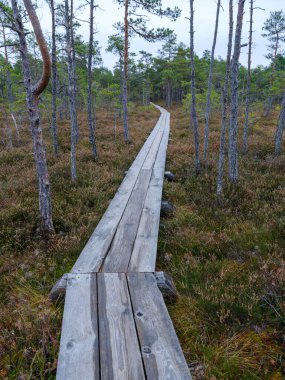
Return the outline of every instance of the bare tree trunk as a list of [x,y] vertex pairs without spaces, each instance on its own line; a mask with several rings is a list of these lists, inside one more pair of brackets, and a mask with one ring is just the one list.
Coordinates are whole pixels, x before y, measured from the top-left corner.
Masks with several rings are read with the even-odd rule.
[[194,136],[195,154],[195,171],[197,176],[200,172],[200,165],[199,138],[198,123],[198,119],[196,109],[196,96],[195,73],[195,69],[194,46],[194,13],[193,6],[194,0],[190,0],[190,49],[191,71],[191,98],[192,96],[191,105],[191,112],[193,127]]
[[245,120],[244,128],[243,133],[243,146],[242,148],[243,154],[246,154],[248,150],[248,138],[249,116],[250,99],[251,79],[251,65],[252,45],[253,23],[253,0],[250,0],[250,26],[249,35],[248,56],[248,63],[247,78],[246,99]]
[[218,0],[217,5],[216,18],[214,36],[211,54],[210,68],[209,73],[208,84],[207,101],[206,106],[205,121],[204,142],[204,147],[203,158],[206,162],[208,149],[209,141],[209,125],[210,117],[211,101],[211,97],[212,81],[213,75],[214,57],[217,38],[218,29],[219,21],[219,17],[221,2],[221,0]]
[[279,39],[279,34],[277,31],[276,36],[276,41],[274,49],[274,55],[272,65],[272,67],[270,79],[269,93],[264,114],[264,117],[268,118],[271,112],[273,99],[271,95],[272,94],[272,90],[273,84],[276,68],[277,57],[278,53]]
[[222,93],[222,123],[221,128],[220,147],[218,163],[217,189],[217,196],[218,202],[222,196],[223,188],[224,169],[225,153],[226,136],[227,126],[227,115],[228,103],[229,81],[230,77],[231,57],[232,48],[233,30],[233,0],[229,0],[229,29],[228,44],[227,53],[226,72],[224,85]]
[[123,118],[124,134],[124,138],[127,143],[129,140],[128,119],[128,111],[127,96],[128,98],[127,91],[128,69],[128,60],[129,38],[129,23],[128,18],[129,0],[125,0],[125,12],[124,25],[125,23],[124,29],[125,33],[124,52],[124,60],[123,81],[123,95],[122,99],[123,105]]
[[237,23],[236,28],[234,49],[232,61],[231,91],[231,110],[230,119],[229,142],[229,170],[230,180],[235,184],[238,180],[238,151],[237,142],[238,120],[238,83],[239,61],[241,46],[241,39],[243,20],[244,8],[245,0],[239,0],[238,5]]
[[120,74],[120,90],[121,88],[120,95],[120,102],[122,107],[120,107],[119,114],[119,118],[123,117],[122,116],[122,109],[124,108],[123,95],[124,79],[123,81],[124,73],[123,54],[124,53],[120,52],[119,62]]
[[171,107],[171,92],[172,94],[171,87],[171,79],[169,78],[167,78],[166,87],[166,100],[167,98],[166,103],[168,108]]
[[[11,114],[12,115],[13,115],[12,110],[13,97],[12,90],[9,59],[7,47],[6,42],[7,44],[5,29],[5,28],[2,22],[3,43],[4,45],[4,50],[6,66],[6,77],[7,91],[9,106],[9,110]],[[10,126],[7,122],[6,128],[7,132],[8,144],[8,148],[12,148],[13,146],[12,131]],[[18,139],[18,143],[19,141],[19,132],[17,128],[16,130]]]
[[283,99],[281,109],[279,117],[278,124],[275,136],[275,155],[277,156],[281,154],[282,137],[283,137],[285,122],[285,94],[284,92]]
[[94,159],[98,158],[97,157],[97,153],[95,137],[95,123],[96,117],[92,109],[92,67],[93,52],[94,36],[94,0],[90,0],[90,30],[89,41],[88,64],[88,90],[87,109],[88,117],[89,135],[89,139],[91,146]]
[[72,22],[72,15],[69,11],[69,0],[65,0],[65,16],[66,38],[66,47],[68,66],[68,89],[69,103],[71,123],[71,177],[74,182],[77,179],[76,156],[77,130],[78,132],[77,123],[76,96],[76,91],[74,67],[74,63],[73,60],[74,56],[73,52],[74,46],[72,45],[72,41],[71,34],[72,30],[71,26]]
[[77,110],[78,106],[77,91],[77,85],[76,64],[76,56],[75,52],[74,33],[74,27],[73,23],[74,13],[74,0],[70,0],[70,39],[71,43],[72,63],[72,67],[74,86],[74,90],[73,88],[74,94],[74,102],[75,106],[76,118],[75,129],[76,143],[78,143],[79,139],[79,128],[77,120]]
[[52,61],[52,120],[51,127],[52,131],[53,147],[55,157],[58,157],[59,150],[58,146],[58,142],[57,119],[57,107],[56,103],[57,97],[57,68],[56,64],[57,60],[56,53],[56,30],[55,17],[54,0],[50,0],[50,4],[52,24],[52,55],[51,53]]
[[24,28],[16,0],[11,0],[14,18],[15,23],[20,42],[20,51],[22,62],[24,81],[27,96],[26,100],[29,113],[31,130],[38,182],[39,190],[39,207],[41,219],[41,226],[44,231],[53,231],[51,197],[50,190],[50,186],[47,166],[45,149],[40,122],[38,103],[39,95],[45,90],[50,78],[51,65],[50,58],[44,37],[36,14],[33,7],[31,0],[24,0],[24,4],[27,11],[33,27],[38,44],[40,48],[43,61],[43,68],[42,77],[35,86],[32,86],[29,60]]
[[17,136],[18,143],[20,143],[21,139],[20,141],[20,136],[19,127],[18,127],[16,119],[12,111],[11,113],[11,117],[13,121],[15,128]]

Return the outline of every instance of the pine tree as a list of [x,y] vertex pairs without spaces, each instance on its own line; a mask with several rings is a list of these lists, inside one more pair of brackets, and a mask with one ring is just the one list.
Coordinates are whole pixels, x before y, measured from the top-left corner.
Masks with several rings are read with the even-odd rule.
[[164,38],[169,34],[169,30],[164,28],[152,29],[148,29],[147,24],[147,17],[143,15],[138,15],[137,11],[141,11],[162,17],[167,17],[174,21],[178,18],[181,12],[177,6],[172,11],[170,8],[162,9],[162,0],[116,0],[119,4],[124,6],[124,24],[121,28],[124,34],[124,57],[123,80],[123,94],[122,98],[123,104],[123,115],[124,135],[125,141],[129,142],[128,113],[128,91],[127,87],[128,81],[128,71],[129,49],[129,41],[131,36],[135,35],[139,36],[150,42]]
[[200,172],[200,150],[199,139],[198,120],[196,108],[196,93],[195,74],[194,39],[194,8],[193,6],[194,0],[190,0],[190,50],[191,72],[191,117],[193,128],[194,135],[195,155],[195,171],[197,176]]
[[41,79],[33,86],[32,83],[30,65],[26,39],[26,32],[24,29],[22,18],[18,7],[17,0],[11,0],[14,18],[14,22],[13,29],[18,33],[20,45],[19,49],[21,56],[25,87],[27,96],[26,98],[27,108],[29,113],[31,133],[32,135],[35,161],[38,180],[39,194],[39,207],[41,219],[41,226],[44,231],[53,231],[52,212],[50,188],[49,178],[47,165],[45,148],[40,121],[39,109],[38,105],[39,101],[39,97],[46,87],[49,81],[51,72],[51,62],[47,46],[41,28],[38,18],[32,4],[31,0],[24,0],[24,4],[28,14],[41,52],[43,63],[43,70]]
[[217,4],[216,17],[215,27],[211,56],[209,75],[208,82],[207,101],[206,106],[205,121],[204,142],[204,148],[203,157],[206,162],[209,142],[209,127],[210,117],[211,101],[211,97],[212,81],[213,75],[214,57],[217,38],[218,29],[219,21],[219,16],[221,4],[221,0],[218,0]]
[[231,67],[231,109],[230,118],[229,141],[229,170],[230,180],[234,183],[238,181],[238,150],[237,143],[238,121],[238,86],[239,60],[241,48],[241,41],[243,21],[245,0],[239,0],[238,4],[238,8],[236,28],[235,35],[234,48]]

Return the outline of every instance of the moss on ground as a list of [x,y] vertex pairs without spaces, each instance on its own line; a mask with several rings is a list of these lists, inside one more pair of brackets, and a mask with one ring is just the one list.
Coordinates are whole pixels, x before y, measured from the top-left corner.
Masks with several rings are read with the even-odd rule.
[[[273,140],[277,113],[270,123],[261,117],[256,119],[256,125],[251,129],[249,154],[240,158],[240,181],[235,188],[226,181],[223,201],[219,206],[215,199],[217,157],[219,144],[219,118],[214,116],[211,125],[210,151],[207,165],[202,164],[202,174],[196,178],[193,167],[193,137],[186,118],[179,107],[174,107],[172,111],[172,133],[166,168],[176,173],[176,181],[164,185],[164,197],[176,206],[175,217],[161,220],[158,253],[158,267],[171,273],[180,293],[179,302],[169,308],[194,378],[214,380],[249,379],[284,379],[285,304],[284,291],[285,269],[285,205],[285,155],[273,160]],[[0,151],[0,321],[0,379],[55,379],[62,312],[62,305],[53,306],[48,300],[47,295],[56,280],[70,269],[105,210],[148,133],[155,124],[158,114],[156,110],[141,108],[132,114],[130,119],[132,144],[123,144],[122,125],[115,141],[112,122],[104,111],[99,112],[97,135],[100,160],[93,162],[89,148],[87,123],[84,117],[80,117],[81,141],[78,147],[78,182],[74,185],[70,179],[69,156],[69,121],[59,122],[59,130],[61,154],[59,160],[53,159],[48,126],[44,125],[52,187],[55,235],[48,240],[40,235],[37,217],[37,190],[29,132],[27,126],[21,131],[23,144],[8,151]]]

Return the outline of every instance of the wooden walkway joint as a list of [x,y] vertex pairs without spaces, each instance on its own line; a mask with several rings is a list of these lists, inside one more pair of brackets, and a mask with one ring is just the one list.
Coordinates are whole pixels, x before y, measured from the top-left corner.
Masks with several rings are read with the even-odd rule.
[[[163,289],[175,289],[168,278],[161,272],[155,273],[155,268],[163,183],[170,124],[170,114],[161,107],[156,106],[161,112],[160,118],[127,173],[119,189],[69,274],[65,275],[56,286],[56,291],[62,294],[66,292],[57,375],[58,380],[138,380],[142,379],[153,380],[190,380],[191,376],[172,323],[162,296]],[[174,290],[169,298],[172,302],[176,295]]]

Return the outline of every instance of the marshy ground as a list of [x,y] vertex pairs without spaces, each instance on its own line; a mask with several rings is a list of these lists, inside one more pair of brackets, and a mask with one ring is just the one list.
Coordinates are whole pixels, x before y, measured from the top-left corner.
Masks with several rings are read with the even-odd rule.
[[[180,106],[170,109],[172,134],[168,152],[167,169],[175,173],[176,181],[164,184],[164,197],[175,205],[176,210],[173,218],[161,220],[158,253],[158,267],[172,275],[180,294],[179,302],[169,308],[194,379],[282,379],[285,375],[284,361],[285,337],[285,155],[273,160],[273,141],[278,111],[267,120],[256,114],[251,128],[249,154],[240,157],[240,182],[234,187],[225,181],[224,199],[218,206],[215,195],[220,123],[220,115],[212,116],[210,150],[207,165],[203,164],[201,176],[195,177],[193,165],[193,135],[187,118]],[[63,305],[52,305],[48,300],[48,292],[59,277],[70,270],[115,193],[127,170],[160,115],[156,109],[140,107],[130,115],[130,131],[132,142],[126,145],[123,141],[122,124],[118,124],[116,140],[114,136],[113,118],[104,110],[98,111],[97,136],[99,160],[95,162],[92,158],[88,138],[87,117],[80,116],[80,142],[77,147],[78,181],[73,184],[70,178],[69,149],[69,121],[59,122],[60,157],[57,161],[52,155],[50,134],[47,123],[43,125],[47,149],[53,201],[53,214],[56,234],[48,239],[40,235],[37,216],[38,205],[37,190],[30,134],[27,125],[21,131],[21,145],[8,150],[1,146],[0,155],[0,379],[55,379]],[[201,137],[204,123],[200,120]]]

